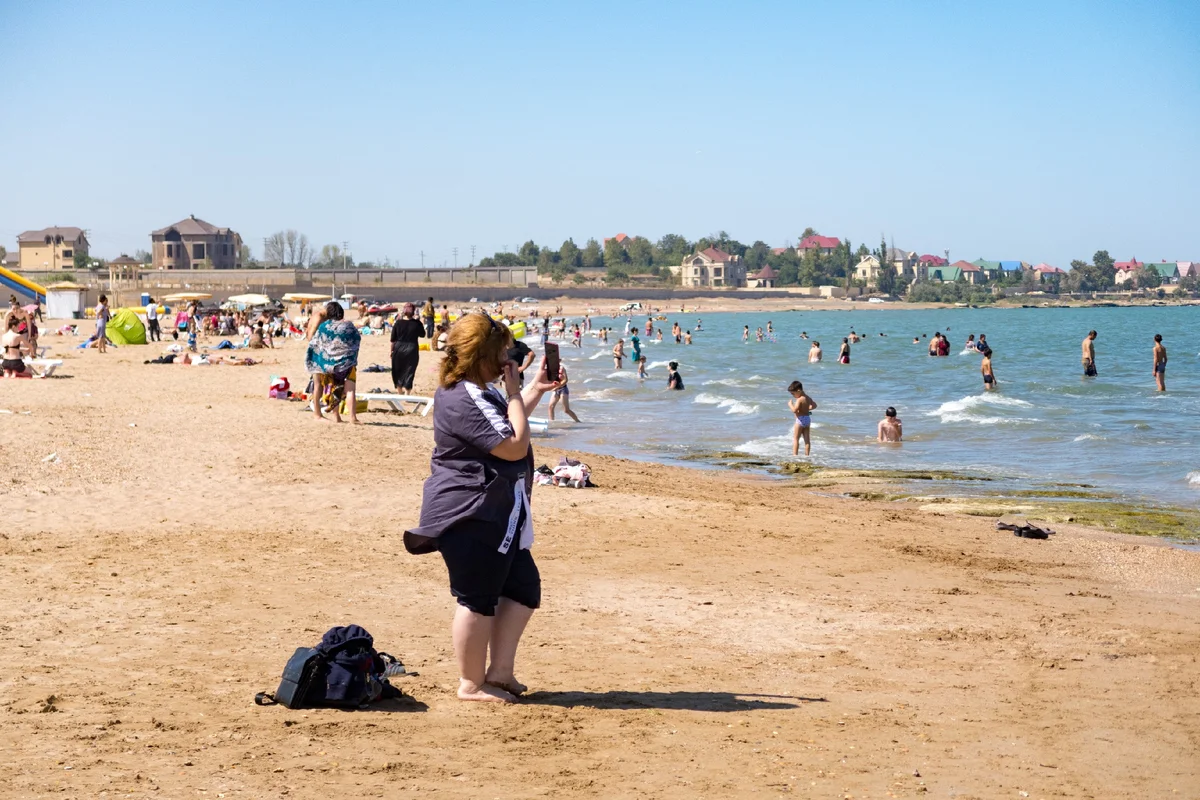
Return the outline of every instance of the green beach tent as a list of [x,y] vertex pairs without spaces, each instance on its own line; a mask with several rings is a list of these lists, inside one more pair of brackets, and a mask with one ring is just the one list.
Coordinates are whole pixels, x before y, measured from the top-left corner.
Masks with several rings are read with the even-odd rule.
[[146,345],[146,329],[140,318],[134,310],[125,308],[116,311],[111,318],[106,327],[107,339],[117,346],[130,345]]

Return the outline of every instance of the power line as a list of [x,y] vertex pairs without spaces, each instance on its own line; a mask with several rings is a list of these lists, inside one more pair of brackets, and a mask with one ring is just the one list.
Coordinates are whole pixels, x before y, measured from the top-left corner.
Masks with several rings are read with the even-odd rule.
[[452,247],[452,251],[454,258],[454,267],[457,268],[457,263],[458,247]]

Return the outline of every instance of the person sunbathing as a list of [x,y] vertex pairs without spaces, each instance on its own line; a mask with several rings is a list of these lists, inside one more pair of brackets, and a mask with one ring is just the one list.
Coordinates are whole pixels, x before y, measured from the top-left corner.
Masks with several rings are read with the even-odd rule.
[[16,377],[23,374],[27,370],[22,356],[32,353],[28,338],[19,329],[22,324],[22,319],[14,314],[10,314],[7,320],[6,331],[0,338],[0,347],[2,347],[2,363],[0,363],[4,377]]

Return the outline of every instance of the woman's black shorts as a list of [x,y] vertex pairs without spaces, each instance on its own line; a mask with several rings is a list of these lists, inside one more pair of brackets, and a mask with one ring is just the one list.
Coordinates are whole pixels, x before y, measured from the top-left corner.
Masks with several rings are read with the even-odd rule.
[[493,616],[500,598],[504,597],[533,609],[539,608],[541,593],[540,574],[530,551],[520,549],[515,539],[506,553],[498,552],[507,528],[507,523],[466,520],[455,525],[438,537],[438,548],[448,569],[451,592],[459,604],[483,616]]

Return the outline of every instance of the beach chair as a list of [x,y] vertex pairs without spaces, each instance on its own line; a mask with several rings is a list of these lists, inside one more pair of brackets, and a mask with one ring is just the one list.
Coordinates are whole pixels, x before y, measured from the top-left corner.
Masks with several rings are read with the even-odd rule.
[[355,394],[358,400],[373,401],[387,403],[392,409],[404,413],[408,411],[403,404],[414,404],[421,408],[421,416],[427,416],[433,407],[434,401],[432,397],[427,397],[394,393],[372,392],[367,393],[359,392]]
[[58,367],[64,363],[63,360],[55,359],[38,358],[34,359],[26,358],[25,362],[33,373],[35,377],[44,378],[52,376]]

